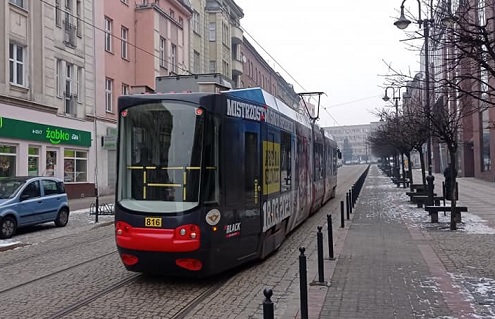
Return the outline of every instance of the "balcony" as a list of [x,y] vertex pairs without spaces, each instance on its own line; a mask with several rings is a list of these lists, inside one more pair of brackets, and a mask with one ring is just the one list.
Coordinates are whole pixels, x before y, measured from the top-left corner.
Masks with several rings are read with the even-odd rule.
[[240,60],[233,59],[232,62],[232,75],[235,76],[239,76],[243,74],[243,62],[239,61]]
[[236,26],[232,26],[231,30],[232,32],[232,44],[239,44],[243,42],[243,32],[240,28]]

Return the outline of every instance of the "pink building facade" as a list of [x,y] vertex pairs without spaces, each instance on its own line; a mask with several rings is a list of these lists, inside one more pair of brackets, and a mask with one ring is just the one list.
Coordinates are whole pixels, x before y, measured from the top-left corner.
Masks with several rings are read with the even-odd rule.
[[133,93],[142,88],[155,89],[155,77],[166,75],[181,74],[189,70],[188,54],[189,50],[189,21],[192,15],[192,9],[181,0],[155,1],[112,0],[95,1],[95,23],[97,29],[95,37],[96,67],[96,137],[99,142],[97,151],[98,189],[100,194],[113,193],[115,180],[117,105],[118,96]]

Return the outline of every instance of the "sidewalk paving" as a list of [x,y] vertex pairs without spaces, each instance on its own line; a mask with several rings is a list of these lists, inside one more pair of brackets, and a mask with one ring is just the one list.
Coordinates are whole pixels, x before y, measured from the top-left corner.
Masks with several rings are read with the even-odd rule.
[[[91,204],[96,202],[96,197],[82,197],[84,198],[70,199],[69,202],[70,210],[73,211],[85,210],[89,210]],[[115,195],[111,194],[110,195],[98,196],[98,201],[100,205],[105,204],[113,204],[115,200]]]
[[[94,227],[98,227],[110,225],[114,220],[114,216],[102,214],[98,216],[98,223],[94,215],[90,214],[90,206],[97,201],[95,197],[84,197],[86,198],[70,199],[69,202],[70,212],[68,224],[64,227],[57,227],[52,223],[47,223],[18,229],[16,235],[9,239],[0,240],[0,252],[12,249],[20,246],[36,244],[44,241],[69,235],[80,232],[88,231]],[[98,197],[99,205],[114,203],[114,195],[106,195]]]
[[[405,192],[410,189],[398,188],[376,166],[372,166],[355,207],[343,247],[337,258],[335,267],[319,318],[323,319],[338,318],[443,318],[473,318],[482,319],[495,318],[495,231],[494,226],[495,184],[472,178],[459,178],[460,205],[468,206],[468,213],[462,213],[463,221],[455,232],[449,229],[450,214],[439,214],[439,223],[431,223],[428,213],[410,202]],[[440,192],[443,176],[435,174],[435,191]]]

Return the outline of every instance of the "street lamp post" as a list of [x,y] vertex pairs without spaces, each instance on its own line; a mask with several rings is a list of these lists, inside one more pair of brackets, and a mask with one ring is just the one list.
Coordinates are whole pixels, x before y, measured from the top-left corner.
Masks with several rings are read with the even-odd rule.
[[[395,86],[387,86],[385,89],[385,93],[383,98],[382,99],[386,102],[390,100],[390,98],[387,93],[388,93],[388,89],[392,89],[393,94],[392,99],[394,100],[396,119],[397,121],[399,117],[398,104],[401,98],[400,91],[403,86],[393,87]],[[402,175],[404,182],[403,184],[405,188],[405,184],[406,185],[405,181],[406,177],[404,163],[404,155],[401,151],[401,159]],[[396,163],[400,160],[397,156]],[[399,171],[399,164],[397,167],[397,171]],[[396,92],[396,88],[397,90],[397,95]]]
[[[429,29],[430,23],[433,23],[433,19],[421,19],[421,4],[420,0],[417,0],[419,12],[417,21],[416,21],[420,28],[423,24],[425,42],[424,46],[425,50],[425,83],[426,99],[425,110],[427,121],[428,138],[427,145],[427,156],[428,174],[427,178],[428,190],[428,205],[433,205],[434,178],[432,174],[432,156],[431,133],[431,127],[430,116],[431,112],[430,101],[430,85],[429,62]],[[404,3],[408,0],[403,0],[401,6],[401,14],[398,20],[393,24],[402,30],[407,28],[411,21],[406,18],[404,14]],[[430,11],[433,7],[433,0],[430,0]]]

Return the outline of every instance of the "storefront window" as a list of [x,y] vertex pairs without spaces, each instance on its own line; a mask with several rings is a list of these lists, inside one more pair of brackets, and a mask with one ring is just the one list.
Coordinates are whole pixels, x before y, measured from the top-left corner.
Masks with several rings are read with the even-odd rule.
[[0,144],[0,177],[12,177],[16,175],[16,146],[13,146]]
[[28,150],[28,175],[31,176],[38,176],[39,174],[39,161],[40,149],[37,147],[30,146]]
[[64,182],[87,182],[87,152],[71,149],[64,149]]
[[55,176],[55,174],[57,167],[57,151],[51,150],[47,150],[46,153],[46,164],[45,171],[43,175],[46,176],[51,176],[49,177]]

